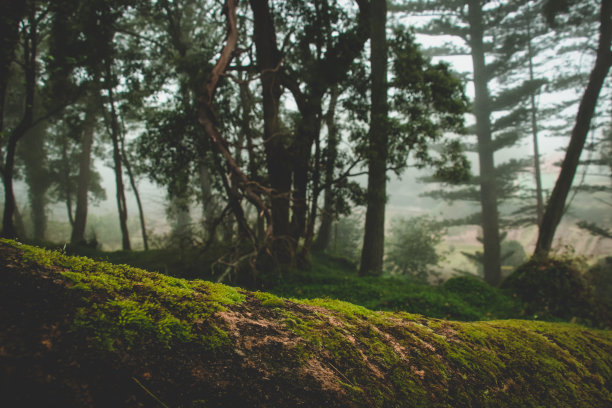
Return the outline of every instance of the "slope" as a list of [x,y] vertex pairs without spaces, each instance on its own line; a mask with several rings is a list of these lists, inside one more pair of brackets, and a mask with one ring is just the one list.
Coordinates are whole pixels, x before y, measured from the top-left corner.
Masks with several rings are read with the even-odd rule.
[[612,401],[612,333],[573,325],[523,321],[453,322],[404,313],[376,312],[344,302],[329,300],[296,301],[197,280],[182,280],[121,265],[108,264],[23,245],[12,241],[0,241],[0,405],[19,406],[106,407],[263,407],[298,406],[362,407],[575,406],[608,407]]

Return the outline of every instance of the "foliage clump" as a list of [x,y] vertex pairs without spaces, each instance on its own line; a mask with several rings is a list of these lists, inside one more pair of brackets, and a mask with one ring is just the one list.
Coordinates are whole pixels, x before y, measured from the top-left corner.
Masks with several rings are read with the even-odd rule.
[[593,289],[593,292],[597,300],[604,304],[608,311],[612,311],[612,257],[606,257],[598,262],[598,263],[589,269],[585,275],[587,281]]
[[438,265],[444,258],[437,248],[445,233],[445,229],[441,223],[427,216],[408,218],[393,218],[391,226],[391,235],[386,242],[386,267],[393,274],[408,275],[424,282],[428,281],[429,276],[433,274],[432,268]]
[[502,288],[510,291],[522,300],[523,304],[522,315],[528,318],[532,318],[553,321],[576,321],[594,326],[609,326],[610,322],[607,317],[604,307],[596,301],[591,288],[583,277],[579,268],[574,261],[567,259],[543,258],[533,258],[519,268],[502,283]]

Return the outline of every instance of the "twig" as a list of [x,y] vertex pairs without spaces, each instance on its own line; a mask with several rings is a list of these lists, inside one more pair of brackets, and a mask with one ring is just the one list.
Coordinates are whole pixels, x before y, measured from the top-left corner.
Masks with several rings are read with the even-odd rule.
[[164,403],[156,396],[141,383],[137,378],[133,377],[132,378],[136,383],[139,386],[149,395],[164,408],[170,408]]

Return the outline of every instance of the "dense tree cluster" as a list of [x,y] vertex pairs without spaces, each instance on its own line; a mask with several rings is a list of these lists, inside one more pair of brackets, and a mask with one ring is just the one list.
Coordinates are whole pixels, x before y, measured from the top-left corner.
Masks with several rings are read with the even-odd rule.
[[[384,256],[386,181],[391,171],[399,175],[409,166],[431,168],[435,181],[464,187],[446,188],[439,197],[476,200],[482,211],[470,219],[482,226],[484,251],[482,258],[485,280],[496,286],[500,281],[502,227],[498,207],[502,200],[518,196],[515,172],[533,167],[535,176],[535,215],[527,218],[541,226],[538,252],[548,252],[560,219],[598,99],[612,61],[610,46],[612,5],[606,0],[553,2],[528,0],[483,1],[479,0],[382,1],[170,0],[5,0],[0,6],[0,142],[4,200],[2,235],[9,238],[25,234],[12,185],[17,177],[26,181],[36,240],[45,239],[46,206],[53,201],[65,203],[72,230],[70,241],[74,246],[85,242],[88,205],[105,195],[94,160],[107,159],[115,173],[116,197],[123,250],[132,248],[127,222],[126,182],[137,198],[144,248],[149,247],[144,210],[137,183],[144,176],[166,189],[176,237],[190,235],[190,206],[201,204],[205,250],[215,241],[225,242],[227,251],[219,260],[225,275],[254,280],[258,271],[292,265],[308,266],[311,250],[325,250],[331,244],[334,221],[359,206],[366,206],[360,274],[381,275]],[[562,171],[546,209],[539,171],[538,135],[550,113],[537,108],[536,95],[577,84],[565,77],[549,79],[538,76],[540,64],[550,63],[543,50],[554,46],[554,38],[566,38],[565,52],[580,47],[582,34],[593,47],[593,31],[599,35],[595,63],[576,118]],[[429,55],[465,54],[471,56],[474,97],[470,102],[465,94],[466,81],[447,64]],[[528,135],[533,139],[534,159],[495,164],[494,154]],[[410,22],[419,17],[427,23],[415,25],[419,33],[457,37],[459,41],[436,50],[422,50]],[[478,175],[472,176],[464,150],[475,150],[479,157]],[[353,176],[368,174],[367,187],[360,186]],[[605,153],[596,157],[604,164]]]

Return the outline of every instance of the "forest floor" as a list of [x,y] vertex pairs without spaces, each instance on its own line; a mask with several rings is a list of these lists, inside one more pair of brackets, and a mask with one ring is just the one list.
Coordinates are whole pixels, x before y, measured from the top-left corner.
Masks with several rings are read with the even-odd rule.
[[0,390],[3,406],[42,406],[83,407],[277,407],[281,406],[382,407],[540,406],[573,407],[577,406],[608,407],[612,400],[612,331],[590,329],[579,325],[515,320],[464,322],[442,320],[404,312],[379,312],[330,298],[299,301],[198,280],[184,280],[125,266],[96,262],[84,257],[74,257],[4,240],[0,244]]

